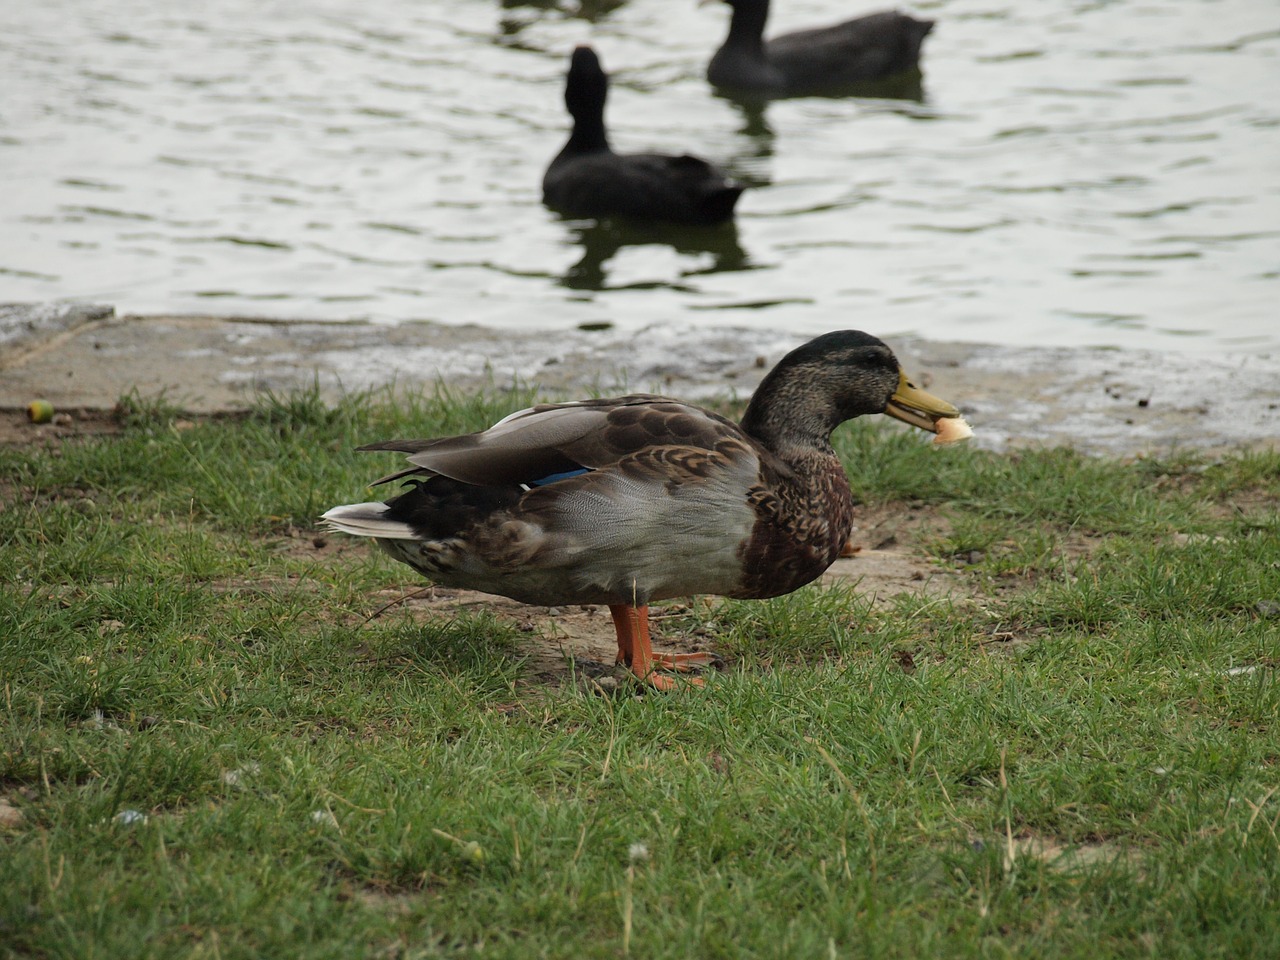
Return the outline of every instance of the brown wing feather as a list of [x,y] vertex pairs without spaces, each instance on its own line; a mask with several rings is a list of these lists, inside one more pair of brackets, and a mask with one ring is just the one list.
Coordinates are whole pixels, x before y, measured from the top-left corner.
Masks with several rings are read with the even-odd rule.
[[433,440],[397,440],[372,444],[360,449],[395,450],[410,453],[408,460],[414,466],[383,479],[397,479],[414,473],[437,474],[471,484],[494,485],[531,482],[552,474],[581,468],[600,469],[614,464],[626,456],[657,445],[675,445],[709,451],[727,437],[743,437],[737,425],[705,410],[679,401],[651,395],[633,395],[628,397],[542,405],[514,414],[483,432]]

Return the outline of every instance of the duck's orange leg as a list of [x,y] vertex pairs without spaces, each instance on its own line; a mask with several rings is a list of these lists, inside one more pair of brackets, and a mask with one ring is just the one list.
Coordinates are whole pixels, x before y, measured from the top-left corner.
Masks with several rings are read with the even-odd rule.
[[[672,690],[678,685],[675,680],[657,673],[658,668],[663,666],[679,669],[688,669],[679,665],[699,661],[698,657],[710,659],[707,654],[684,654],[655,656],[652,650],[649,630],[647,606],[609,605],[617,636],[618,648],[617,662],[626,664],[640,680],[660,690]],[[699,678],[688,678],[688,683],[701,686],[704,682]]]

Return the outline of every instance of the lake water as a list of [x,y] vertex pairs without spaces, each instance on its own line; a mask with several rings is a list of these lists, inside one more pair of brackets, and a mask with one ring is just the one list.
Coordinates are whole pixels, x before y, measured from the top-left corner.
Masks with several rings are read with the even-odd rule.
[[[0,301],[78,299],[115,304],[121,312],[482,323],[507,328],[562,328],[594,323],[753,327],[806,334],[841,327],[950,340],[1263,352],[1280,350],[1280,7],[1272,0],[1167,0],[1143,2],[941,0],[909,8],[939,22],[926,44],[921,99],[796,99],[750,109],[712,94],[702,71],[727,29],[728,8],[689,0],[378,0],[210,0],[188,6],[137,0],[10,2],[0,12]],[[736,231],[635,232],[558,218],[540,205],[540,173],[568,134],[561,93],[569,51],[591,42],[614,79],[606,115],[617,150],[689,151],[720,162],[753,187],[741,199]],[[876,8],[827,0],[776,2],[769,32],[823,24]]]

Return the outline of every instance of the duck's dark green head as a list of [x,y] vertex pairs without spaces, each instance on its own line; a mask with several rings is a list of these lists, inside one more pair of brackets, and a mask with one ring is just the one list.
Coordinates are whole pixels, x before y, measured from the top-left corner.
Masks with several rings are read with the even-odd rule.
[[831,432],[842,422],[863,415],[884,413],[923,429],[936,432],[936,420],[960,416],[956,407],[912,385],[889,346],[870,334],[851,330],[826,333],[789,352],[761,382],[741,422],[744,430],[774,449],[784,445],[809,444],[828,447]]

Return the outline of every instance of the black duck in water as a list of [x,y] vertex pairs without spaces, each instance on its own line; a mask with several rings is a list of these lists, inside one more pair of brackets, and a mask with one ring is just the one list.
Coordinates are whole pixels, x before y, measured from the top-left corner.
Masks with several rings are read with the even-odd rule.
[[603,116],[609,82],[593,49],[579,46],[573,53],[566,84],[565,102],[574,124],[569,141],[550,164],[543,178],[544,204],[568,215],[582,217],[626,217],[634,220],[707,225],[731,220],[736,202],[744,189],[707,161],[688,155],[675,156],[651,153],[616,154],[609,145]]

